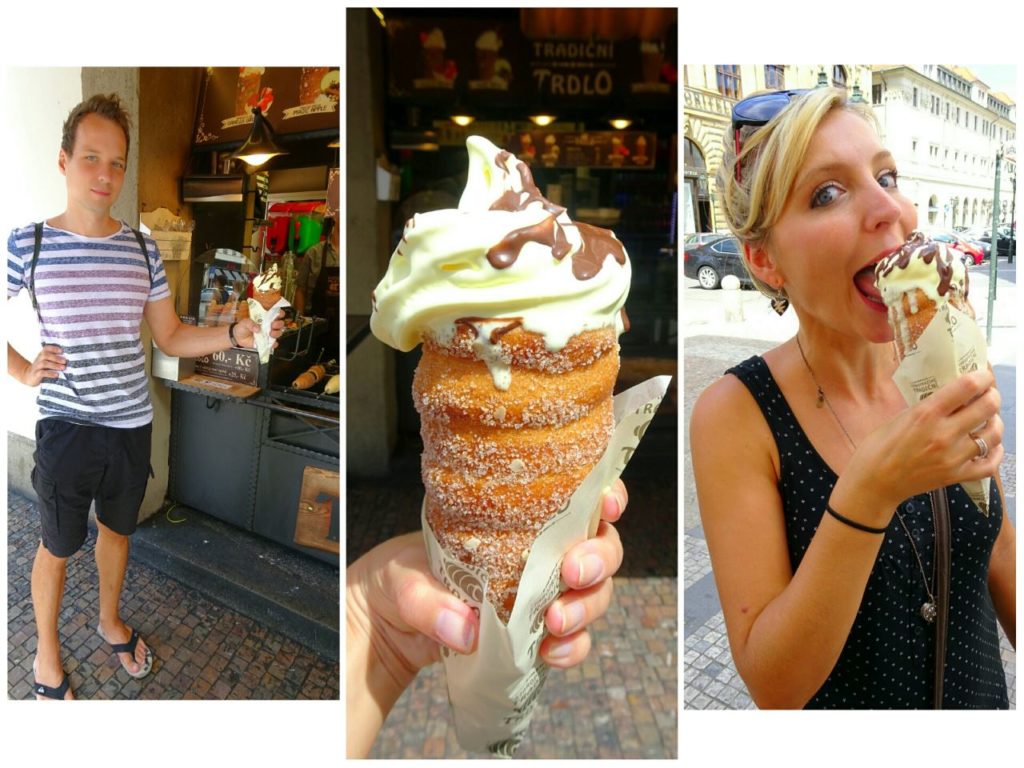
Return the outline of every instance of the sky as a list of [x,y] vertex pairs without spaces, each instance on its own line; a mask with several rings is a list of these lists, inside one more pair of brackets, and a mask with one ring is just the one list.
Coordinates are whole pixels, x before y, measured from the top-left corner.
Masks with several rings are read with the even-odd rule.
[[969,69],[980,79],[993,90],[1005,92],[1016,100],[1017,94],[1017,65],[984,65],[964,64],[963,66]]

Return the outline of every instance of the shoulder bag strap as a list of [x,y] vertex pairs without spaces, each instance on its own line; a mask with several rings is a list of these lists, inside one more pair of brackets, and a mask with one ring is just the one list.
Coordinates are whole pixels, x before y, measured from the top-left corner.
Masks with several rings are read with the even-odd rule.
[[38,222],[34,224],[34,246],[32,258],[30,264],[30,271],[28,288],[34,310],[38,313],[39,309],[35,289],[35,269],[40,254],[42,237],[43,222]]
[[934,527],[934,566],[937,612],[935,628],[936,632],[935,662],[934,709],[942,709],[944,672],[946,656],[949,621],[950,593],[951,545],[950,521],[946,488],[941,488],[930,493]]

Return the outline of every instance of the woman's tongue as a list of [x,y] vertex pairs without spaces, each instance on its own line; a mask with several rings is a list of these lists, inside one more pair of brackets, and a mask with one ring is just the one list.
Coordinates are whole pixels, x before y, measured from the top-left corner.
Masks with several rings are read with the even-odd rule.
[[875,274],[873,266],[869,266],[857,272],[854,278],[854,282],[859,291],[869,299],[882,304],[882,299],[876,284]]

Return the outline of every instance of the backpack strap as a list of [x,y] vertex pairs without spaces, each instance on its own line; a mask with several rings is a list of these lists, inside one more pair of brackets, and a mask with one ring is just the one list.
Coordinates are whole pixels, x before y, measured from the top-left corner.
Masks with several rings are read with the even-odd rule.
[[[43,222],[36,222],[34,226],[34,242],[33,253],[30,265],[29,283],[28,287],[33,307],[38,314],[39,308],[35,290],[35,272],[41,249]],[[139,230],[132,228],[141,250],[144,256],[152,290],[153,278],[149,253],[143,235]]]
[[145,258],[146,262],[147,271],[149,275],[151,289],[152,291],[153,278],[150,261],[150,257],[148,251],[143,235],[138,229],[132,228],[134,234]]
[[43,226],[43,222],[41,221],[34,224],[34,245],[33,254],[30,265],[30,272],[29,291],[33,307],[38,314],[39,309],[35,291],[35,280],[34,278],[36,265],[40,254]]

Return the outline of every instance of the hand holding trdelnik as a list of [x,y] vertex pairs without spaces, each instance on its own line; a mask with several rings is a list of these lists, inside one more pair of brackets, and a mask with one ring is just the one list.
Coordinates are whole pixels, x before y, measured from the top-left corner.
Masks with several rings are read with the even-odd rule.
[[426,516],[442,547],[470,566],[483,568],[489,577],[488,598],[506,621],[514,604],[519,577],[536,533],[565,503],[606,449],[613,425],[611,396],[618,369],[618,334],[625,328],[624,307],[631,271],[625,250],[610,231],[571,222],[565,210],[542,197],[526,164],[481,137],[470,137],[468,182],[458,208],[415,215],[407,224],[387,273],[375,291],[371,329],[382,341],[405,351],[423,342],[423,355],[412,386],[425,446],[422,468],[427,494]]

